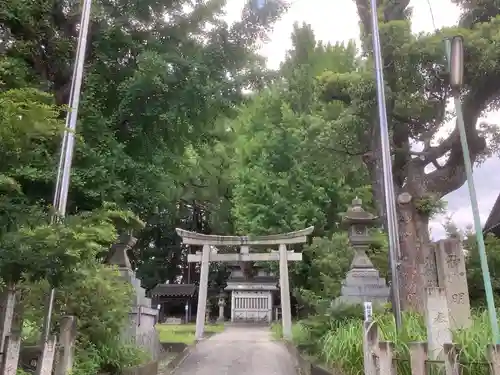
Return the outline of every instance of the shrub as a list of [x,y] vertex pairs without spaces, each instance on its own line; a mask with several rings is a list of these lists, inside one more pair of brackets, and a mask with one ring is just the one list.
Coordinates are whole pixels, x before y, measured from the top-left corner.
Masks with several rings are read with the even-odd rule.
[[90,342],[83,338],[79,338],[76,346],[75,357],[75,361],[71,375],[94,375],[98,373],[103,373],[116,374],[121,372],[124,368],[135,366],[146,362],[150,359],[146,353],[134,346],[122,342],[118,336],[115,339],[109,340],[105,343],[98,344]]
[[[338,326],[331,329],[325,329],[318,341],[314,355],[327,366],[341,370],[344,375],[357,375],[363,373],[363,350],[362,346],[363,324],[361,319],[356,318],[344,319]],[[471,327],[453,332],[453,340],[461,347],[460,360],[463,364],[462,375],[485,375],[489,373],[488,367],[479,362],[486,362],[486,346],[492,342],[491,333],[487,313],[474,313]],[[400,359],[398,363],[398,374],[404,375],[411,374],[408,361],[409,357],[408,343],[418,341],[426,341],[427,334],[425,325],[422,317],[416,314],[405,313],[403,317],[404,323],[402,331],[397,332],[393,316],[387,313],[375,314],[375,320],[379,327],[381,339],[394,342],[396,350],[396,358]],[[303,333],[293,340],[299,345],[303,337]],[[299,322],[298,326],[306,327],[305,322]]]
[[[79,375],[94,375],[99,372],[115,373],[125,367],[137,365],[148,360],[147,355],[136,347],[122,342],[120,338],[128,322],[128,316],[132,295],[132,286],[124,281],[118,271],[107,266],[89,264],[75,271],[73,278],[56,290],[56,296],[53,321],[56,330],[58,323],[63,315],[74,315],[77,320],[77,349],[75,355],[75,372]],[[39,282],[25,285],[26,320],[31,324],[24,327],[25,335],[31,334],[35,328],[38,332],[45,312],[39,307],[43,305],[50,288],[47,282]]]

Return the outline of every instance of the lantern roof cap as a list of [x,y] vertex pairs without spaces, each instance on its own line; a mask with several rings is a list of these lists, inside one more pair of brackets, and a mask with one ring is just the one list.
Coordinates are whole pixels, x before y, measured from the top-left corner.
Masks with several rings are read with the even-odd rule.
[[347,212],[343,215],[342,223],[346,225],[361,224],[374,224],[378,221],[378,217],[369,212],[365,211],[362,206],[362,200],[357,197],[352,201],[352,205],[348,208]]

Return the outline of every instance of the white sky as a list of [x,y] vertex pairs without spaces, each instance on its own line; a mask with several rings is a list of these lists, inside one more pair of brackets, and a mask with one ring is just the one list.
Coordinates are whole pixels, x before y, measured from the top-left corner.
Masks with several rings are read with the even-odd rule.
[[[346,42],[353,39],[358,40],[359,30],[357,13],[354,0],[291,0],[292,5],[288,12],[276,25],[270,37],[270,41],[262,48],[261,52],[268,60],[268,66],[272,68],[278,68],[285,55],[286,51],[291,48],[290,36],[295,22],[310,24],[315,32],[316,39],[327,42]],[[459,16],[459,9],[448,0],[430,0],[432,7],[432,13],[427,0],[412,0],[410,4],[413,8],[413,15],[412,24],[414,32],[430,32],[434,29],[433,18],[437,28],[456,24]],[[496,158],[488,160],[482,167],[476,169],[474,178],[478,195],[480,212],[483,223],[486,219],[500,191],[500,174],[497,179],[491,171],[500,169],[500,160]],[[467,187],[463,187],[445,198],[448,202],[448,209],[457,225],[463,228],[467,225],[472,223],[472,217]],[[247,0],[228,0],[227,13],[228,20],[239,18],[241,10]],[[440,238],[445,234],[441,224],[443,218],[437,218],[431,225],[431,235],[435,238]],[[500,123],[500,114],[492,113],[487,116],[489,121]]]

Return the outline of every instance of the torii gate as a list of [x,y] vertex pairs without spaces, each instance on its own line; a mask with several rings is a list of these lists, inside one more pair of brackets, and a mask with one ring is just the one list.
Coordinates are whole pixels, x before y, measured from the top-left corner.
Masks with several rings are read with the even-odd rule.
[[[289,283],[288,261],[302,261],[302,253],[296,253],[292,251],[287,251],[287,244],[306,243],[307,237],[313,232],[314,226],[302,230],[281,234],[262,236],[229,236],[207,235],[176,228],[177,233],[182,239],[184,245],[203,245],[203,250],[194,254],[188,254],[188,263],[201,263],[200,282],[198,296],[198,302],[196,322],[196,340],[203,338],[207,298],[209,266],[210,261],[221,262],[245,262],[268,261],[279,261],[279,273],[283,331],[283,336],[288,339],[292,339],[291,305]],[[211,251],[211,247],[221,247],[223,246],[240,246],[240,252],[235,254],[219,254]],[[273,250],[269,253],[250,253],[250,246],[276,246],[280,247],[278,251]]]

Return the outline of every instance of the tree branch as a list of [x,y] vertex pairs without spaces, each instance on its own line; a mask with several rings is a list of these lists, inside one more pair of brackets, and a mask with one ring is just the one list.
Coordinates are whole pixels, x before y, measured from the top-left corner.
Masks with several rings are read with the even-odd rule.
[[[428,190],[433,192],[441,197],[457,189],[466,181],[466,177],[462,150],[458,128],[457,124],[451,135],[438,146],[431,148],[426,156],[426,161],[430,162],[450,152],[450,156],[444,166],[426,175],[425,182]],[[486,77],[468,91],[463,101],[464,122],[469,149],[470,158],[473,164],[479,155],[485,151],[487,146],[485,139],[480,136],[476,125],[481,114],[487,107],[491,100],[495,98],[500,92],[500,88],[497,83],[500,77]]]

